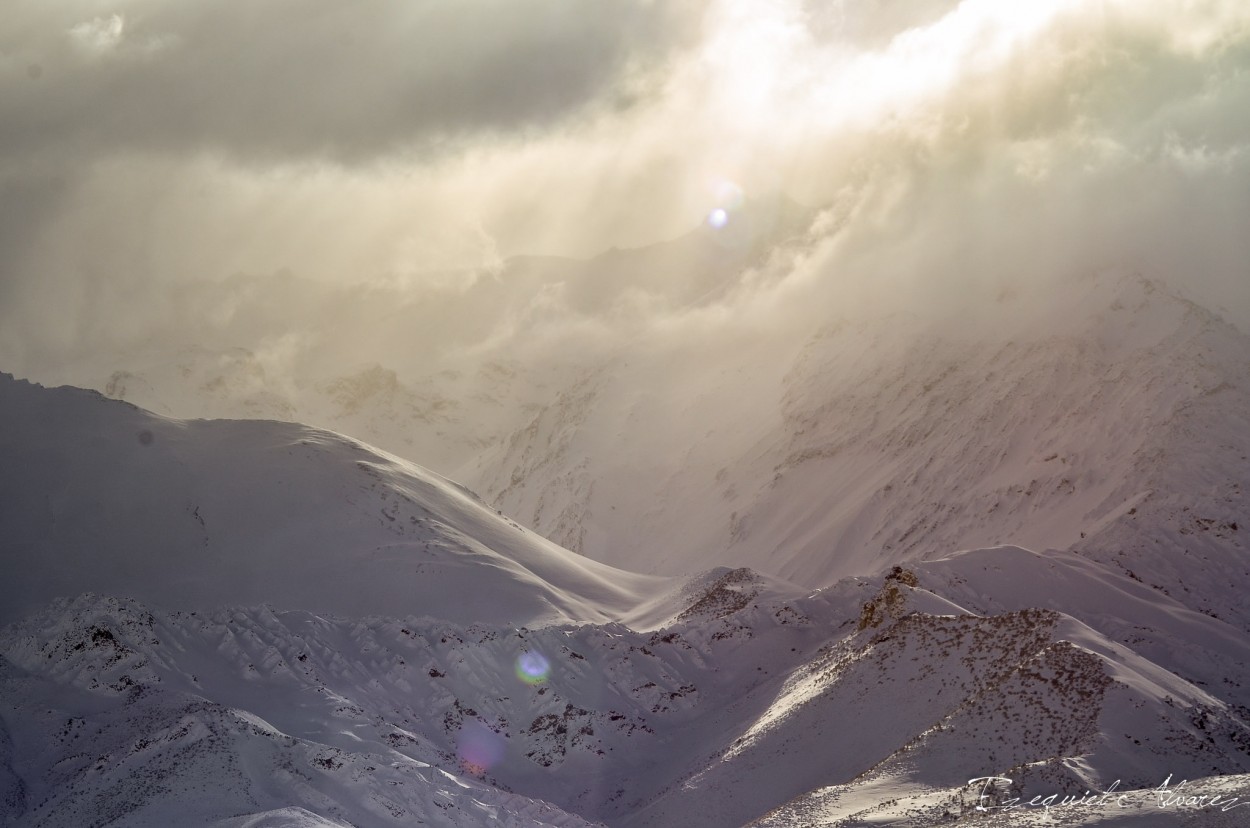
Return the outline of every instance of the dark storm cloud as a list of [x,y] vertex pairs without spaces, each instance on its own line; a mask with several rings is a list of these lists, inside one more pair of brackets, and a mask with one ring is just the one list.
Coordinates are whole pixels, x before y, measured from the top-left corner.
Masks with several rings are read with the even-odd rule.
[[416,145],[428,147],[470,133],[540,127],[592,107],[620,107],[644,89],[647,76],[697,32],[694,4],[649,3],[636,0],[369,0],[344,4],[336,0],[221,0],[207,3],[141,0],[108,6],[87,2],[49,3],[38,0],[10,4],[0,25],[0,152],[9,157],[54,152],[63,159],[121,149],[168,151],[207,149],[248,159],[317,155],[353,160]]

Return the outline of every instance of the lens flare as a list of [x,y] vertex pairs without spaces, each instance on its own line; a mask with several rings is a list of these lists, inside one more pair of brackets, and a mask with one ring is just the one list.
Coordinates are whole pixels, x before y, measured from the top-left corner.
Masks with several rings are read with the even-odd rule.
[[729,179],[717,179],[711,183],[710,189],[715,207],[711,210],[706,219],[709,226],[718,230],[727,226],[730,222],[732,215],[741,208],[744,202],[744,193],[741,187]]
[[476,776],[482,776],[503,759],[505,751],[503,738],[478,720],[468,720],[463,723],[457,742],[457,752],[461,767],[466,772]]
[[516,675],[522,681],[528,684],[540,684],[546,681],[549,675],[550,667],[548,659],[538,652],[530,651],[521,654],[516,661]]

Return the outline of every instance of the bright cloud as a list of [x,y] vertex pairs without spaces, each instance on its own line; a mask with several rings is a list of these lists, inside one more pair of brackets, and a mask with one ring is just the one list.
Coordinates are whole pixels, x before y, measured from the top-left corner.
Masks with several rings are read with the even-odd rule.
[[[97,3],[18,0],[0,30],[0,369],[32,371],[105,346],[183,336],[255,341],[298,324],[273,291],[395,291],[414,308],[442,307],[408,335],[411,352],[451,335],[467,349],[597,337],[635,341],[641,326],[672,333],[768,315],[782,329],[831,302],[867,301],[887,285],[934,303],[958,301],[968,287],[1011,277],[1035,283],[1102,266],[1134,268],[1179,281],[1244,324],[1250,320],[1244,216],[1250,215],[1250,7],[1233,0],[1084,2],[721,0],[694,3],[434,0],[382,6],[284,0],[268,3],[129,0],[104,11]],[[729,181],[748,207],[781,192],[824,211],[802,247],[757,265],[730,291],[641,281],[618,295],[619,279],[596,286],[544,286],[520,306],[488,292],[508,256],[526,252],[580,255],[678,237],[698,226],[741,227],[718,182]],[[219,296],[214,324],[204,323],[190,297]],[[451,311],[450,293],[480,304]],[[333,336],[362,341],[341,321]],[[321,300],[288,300],[304,310]]]

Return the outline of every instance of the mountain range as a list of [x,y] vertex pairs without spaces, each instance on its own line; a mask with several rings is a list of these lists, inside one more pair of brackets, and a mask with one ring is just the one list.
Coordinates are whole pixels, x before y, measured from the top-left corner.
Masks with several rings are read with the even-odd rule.
[[[44,386],[0,374],[0,528],[6,572],[0,597],[0,816],[12,826],[197,825],[238,828],[429,825],[788,826],[835,825],[1235,825],[1244,813],[1224,801],[1250,794],[1250,652],[1245,489],[1250,486],[1250,337],[1165,284],[1114,269],[1031,290],[987,292],[954,317],[901,300],[815,314],[818,323],[792,330],[750,329],[713,349],[697,339],[523,361],[501,353],[280,375],[255,343],[100,356],[67,370],[98,390]],[[580,317],[609,316],[634,290],[674,308],[712,308],[800,232],[796,217],[726,248],[706,231],[639,251],[614,251],[589,262],[526,258],[474,286],[500,305],[555,289]],[[676,287],[666,267],[702,274]]]

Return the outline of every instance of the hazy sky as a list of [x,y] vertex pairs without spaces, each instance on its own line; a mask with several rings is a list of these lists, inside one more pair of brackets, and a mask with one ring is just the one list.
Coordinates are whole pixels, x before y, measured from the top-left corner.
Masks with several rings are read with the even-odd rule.
[[[618,314],[671,333],[807,314],[864,300],[882,288],[957,309],[969,289],[1007,279],[1032,288],[1100,268],[1133,269],[1174,282],[1244,326],[1250,322],[1250,7],[1244,0],[843,0],[265,0],[9,0],[0,22],[0,369],[35,374],[62,361],[214,327],[263,341],[270,304],[301,305],[301,282],[386,292],[426,306],[498,273],[501,258],[526,251],[580,256],[680,236],[720,209],[780,192],[824,210],[803,246],[748,277],[715,308],[676,308],[639,299]],[[556,291],[545,293],[500,327],[531,337],[545,323],[573,337],[610,333],[614,319],[577,320]]]

